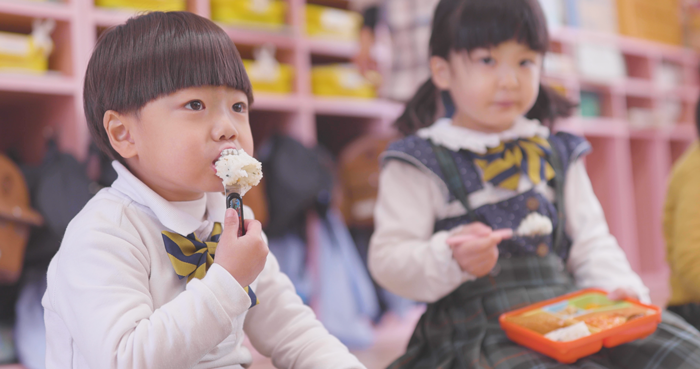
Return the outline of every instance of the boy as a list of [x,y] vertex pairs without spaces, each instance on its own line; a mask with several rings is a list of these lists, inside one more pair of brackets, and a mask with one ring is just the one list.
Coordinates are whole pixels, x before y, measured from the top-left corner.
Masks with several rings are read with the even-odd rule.
[[[248,107],[253,99],[250,85],[237,50],[226,34],[211,21],[186,12],[155,13],[134,17],[125,24],[109,30],[100,38],[91,58],[85,78],[84,106],[91,134],[100,147],[116,160],[113,164],[119,176],[112,187],[100,191],[73,220],[67,230],[61,248],[49,266],[47,291],[43,299],[47,336],[47,368],[242,368],[251,365],[251,353],[242,344],[245,331],[254,347],[281,368],[365,368],[358,360],[314,318],[313,312],[301,302],[288,278],[281,273],[274,255],[269,254],[259,221],[246,221],[247,235],[237,238],[237,218],[234,210],[226,210],[221,181],[216,175],[214,163],[224,149],[236,148],[253,154],[253,141],[248,120]],[[201,279],[193,276],[195,268],[207,270]],[[185,248],[200,244],[199,255]],[[180,272],[191,267],[192,273]]]

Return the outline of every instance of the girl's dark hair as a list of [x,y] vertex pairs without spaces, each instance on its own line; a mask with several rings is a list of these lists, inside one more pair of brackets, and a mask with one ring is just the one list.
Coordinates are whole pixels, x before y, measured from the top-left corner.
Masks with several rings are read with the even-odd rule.
[[90,133],[96,145],[113,159],[124,163],[124,159],[113,149],[103,125],[103,116],[110,109],[123,114],[136,113],[148,103],[160,97],[188,87],[210,86],[226,86],[245,92],[251,105],[253,101],[252,88],[237,49],[227,34],[210,20],[188,12],[152,12],[129,19],[126,23],[107,30],[99,39],[88,64],[84,85],[84,108]]
[[[543,54],[548,50],[549,38],[545,16],[537,0],[441,0],[437,6],[434,16],[430,41],[430,56],[437,56],[449,60],[450,51],[465,51],[470,52],[478,48],[487,48],[496,46],[506,41],[514,39],[533,50]],[[431,125],[435,121],[438,105],[439,92],[430,77],[418,90],[414,97],[407,103],[405,111],[395,124],[403,134],[408,135],[423,127]],[[551,124],[556,118],[569,116],[576,105],[546,86],[540,85],[540,91],[534,106],[526,115],[529,119],[538,119],[545,124]]]

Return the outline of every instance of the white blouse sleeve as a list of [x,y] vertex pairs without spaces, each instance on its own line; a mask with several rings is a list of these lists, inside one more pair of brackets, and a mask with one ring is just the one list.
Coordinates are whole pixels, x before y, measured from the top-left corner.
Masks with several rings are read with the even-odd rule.
[[447,295],[464,282],[475,278],[462,270],[453,258],[451,248],[445,243],[449,235],[448,231],[433,232],[437,207],[445,202],[444,196],[435,181],[419,169],[409,164],[392,159],[385,166],[380,175],[378,199],[375,211],[375,230],[370,243],[368,262],[370,271],[375,280],[386,289],[401,296],[418,301],[433,302]]
[[567,222],[566,230],[573,242],[567,266],[574,276],[578,286],[583,288],[594,287],[600,288],[610,291],[620,287],[628,287],[635,291],[639,296],[642,302],[650,303],[649,291],[640,278],[631,268],[624,252],[619,246],[615,237],[611,235],[601,206],[594,192],[584,164],[581,160],[577,160],[572,163],[567,172],[565,186],[565,201]]

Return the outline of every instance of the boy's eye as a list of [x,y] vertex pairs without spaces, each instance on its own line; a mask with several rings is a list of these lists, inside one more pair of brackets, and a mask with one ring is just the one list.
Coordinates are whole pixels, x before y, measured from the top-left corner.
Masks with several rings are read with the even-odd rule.
[[204,106],[204,105],[201,101],[197,100],[195,100],[188,102],[185,106],[186,108],[191,110],[198,111],[203,110]]
[[241,113],[245,112],[246,108],[246,104],[242,103],[237,103],[233,105],[232,108],[234,112]]

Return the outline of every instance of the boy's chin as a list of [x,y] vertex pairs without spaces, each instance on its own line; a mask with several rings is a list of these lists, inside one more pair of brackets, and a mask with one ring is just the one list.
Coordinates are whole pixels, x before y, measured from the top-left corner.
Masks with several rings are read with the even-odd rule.
[[208,184],[205,189],[204,187],[204,192],[219,192],[223,193],[224,191],[224,187],[222,183],[223,182],[219,182],[215,184]]

